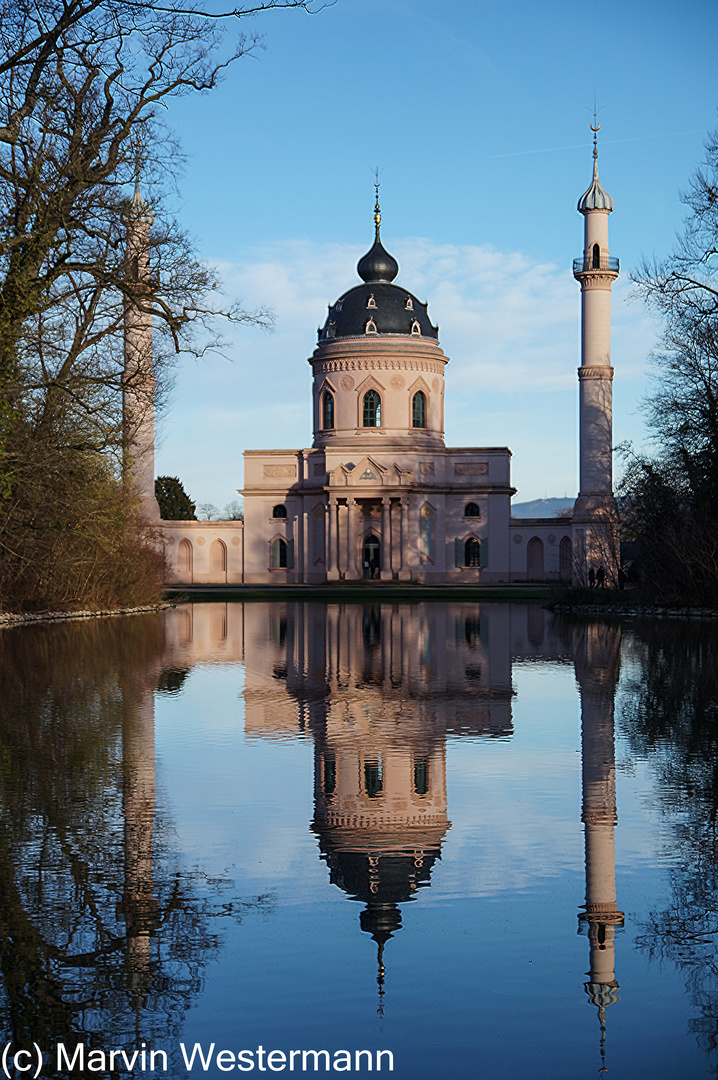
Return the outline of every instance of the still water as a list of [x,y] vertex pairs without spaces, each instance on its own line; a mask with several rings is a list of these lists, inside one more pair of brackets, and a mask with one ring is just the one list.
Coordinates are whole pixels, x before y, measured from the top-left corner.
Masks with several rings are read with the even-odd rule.
[[315,1075],[390,1073],[401,1080],[578,1080],[608,1069],[614,1078],[704,1078],[718,1074],[717,848],[718,630],[709,624],[589,622],[519,605],[220,603],[187,605],[156,615],[6,630],[0,634],[0,1002],[4,1075],[20,1077]]

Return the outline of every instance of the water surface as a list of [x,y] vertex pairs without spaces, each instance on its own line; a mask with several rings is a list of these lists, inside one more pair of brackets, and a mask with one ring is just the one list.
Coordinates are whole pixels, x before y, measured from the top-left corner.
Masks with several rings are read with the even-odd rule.
[[593,1077],[606,1068],[615,1078],[716,1076],[718,1035],[716,854],[718,639],[713,627],[681,623],[622,625],[556,617],[540,608],[516,605],[220,603],[187,605],[158,615],[6,630],[0,636],[0,921],[0,1011],[8,1075],[29,1076],[39,1047],[43,1076],[209,1076],[308,1073],[381,1071],[408,1080]]

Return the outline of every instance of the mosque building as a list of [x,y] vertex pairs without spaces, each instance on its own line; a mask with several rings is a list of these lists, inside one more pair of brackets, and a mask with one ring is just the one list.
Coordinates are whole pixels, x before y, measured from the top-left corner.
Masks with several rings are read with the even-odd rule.
[[[506,447],[447,447],[444,430],[445,370],[448,362],[425,304],[397,282],[399,264],[382,244],[377,184],[374,245],[357,263],[360,281],[331,304],[312,356],[313,441],[310,449],[245,451],[244,521],[161,521],[154,495],[154,439],[152,411],[151,318],[129,303],[126,313],[125,377],[126,471],[143,504],[146,519],[160,528],[167,558],[169,584],[317,584],[356,581],[474,584],[531,581],[586,581],[591,571],[614,572],[616,506],[612,488],[612,439],[610,329],[611,286],[618,274],[618,260],[608,254],[608,217],[615,204],[599,182],[595,133],[593,179],[577,206],[584,219],[584,247],[572,270],[581,287],[581,363],[579,369],[580,489],[572,514],[561,518],[512,519],[511,451]],[[141,282],[151,213],[137,190],[126,215],[129,263]]]

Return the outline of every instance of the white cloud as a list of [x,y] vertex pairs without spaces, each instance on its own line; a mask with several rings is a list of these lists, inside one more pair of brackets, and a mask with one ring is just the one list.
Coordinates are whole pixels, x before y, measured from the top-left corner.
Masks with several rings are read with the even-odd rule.
[[[446,427],[448,445],[509,445],[513,451],[514,480],[525,498],[574,491],[576,483],[576,369],[580,356],[580,294],[567,266],[534,262],[519,252],[504,252],[485,246],[438,245],[419,237],[390,245],[401,266],[399,280],[423,300],[428,299],[431,319],[439,324],[441,345],[452,361],[447,370]],[[229,298],[240,298],[247,308],[270,305],[277,315],[272,335],[247,326],[234,332],[230,353],[233,363],[217,357],[183,362],[171,407],[163,425],[164,441],[157,462],[158,471],[181,475],[194,499],[224,505],[242,483],[242,449],[308,446],[311,441],[311,370],[307,363],[329,304],[356,282],[355,264],[361,253],[349,245],[288,241],[246,251],[241,263],[220,265]],[[629,401],[624,394],[620,422],[631,430],[616,430],[616,440],[640,437],[640,425],[633,408],[646,357],[655,339],[655,325],[639,303],[625,303],[632,286],[620,278],[614,289],[614,357],[617,385],[629,389]]]

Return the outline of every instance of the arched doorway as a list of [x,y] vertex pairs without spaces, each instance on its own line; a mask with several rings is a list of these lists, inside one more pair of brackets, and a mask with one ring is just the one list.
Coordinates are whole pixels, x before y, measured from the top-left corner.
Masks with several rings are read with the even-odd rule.
[[217,539],[212,542],[210,549],[210,570],[212,577],[214,583],[226,583],[227,559],[227,550],[225,545],[221,540]]
[[559,558],[560,576],[561,580],[570,581],[573,573],[573,550],[571,538],[565,535],[561,541],[559,547]]
[[376,536],[372,534],[365,538],[362,549],[362,555],[363,577],[367,579],[379,578],[381,569],[380,547],[380,543]]
[[193,552],[191,542],[185,538],[180,541],[178,548],[178,559],[177,563],[179,576],[184,583],[192,583],[193,577]]

